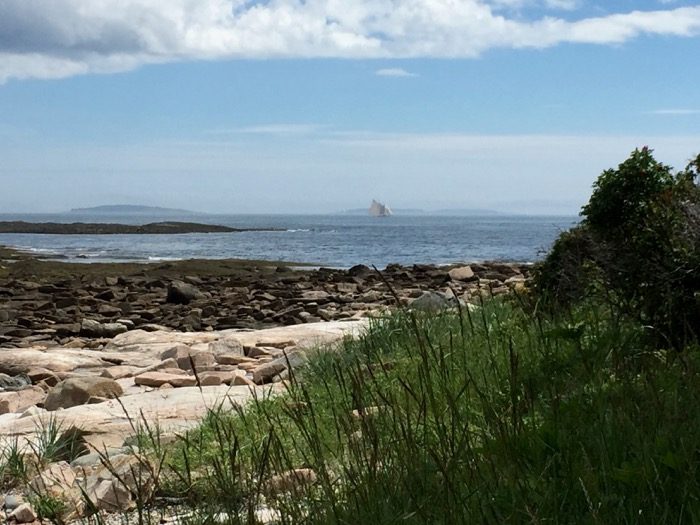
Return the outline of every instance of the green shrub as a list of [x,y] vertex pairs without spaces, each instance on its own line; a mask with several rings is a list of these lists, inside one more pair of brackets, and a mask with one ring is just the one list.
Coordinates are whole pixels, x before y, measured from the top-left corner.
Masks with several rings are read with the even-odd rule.
[[590,200],[582,210],[582,223],[574,229],[561,235],[548,256],[535,272],[534,288],[545,302],[556,305],[567,304],[581,299],[593,290],[598,297],[602,296],[619,311],[636,318],[648,327],[653,334],[678,347],[700,335],[700,304],[696,295],[700,289],[700,192],[696,184],[700,155],[684,171],[674,174],[671,168],[656,161],[647,147],[633,152],[629,158],[615,169],[605,170],[597,180]]

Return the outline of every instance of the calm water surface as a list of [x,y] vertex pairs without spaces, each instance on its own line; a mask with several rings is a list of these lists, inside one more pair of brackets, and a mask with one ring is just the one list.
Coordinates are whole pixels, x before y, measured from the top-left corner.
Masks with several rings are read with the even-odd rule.
[[62,214],[58,215],[0,215],[0,220],[25,220],[35,222],[107,222],[139,224],[164,220],[177,220],[226,225],[241,228],[276,228],[284,231],[202,234],[151,235],[56,235],[0,234],[0,245],[14,246],[41,254],[64,257],[74,262],[123,261],[156,261],[192,258],[239,258],[309,262],[330,267],[348,267],[359,263],[383,267],[390,263],[445,263],[496,260],[530,262],[539,259],[550,246],[558,234],[576,223],[577,217],[531,216],[512,216],[502,215],[457,217],[435,216],[395,216],[384,218],[343,215],[216,215],[172,217]]

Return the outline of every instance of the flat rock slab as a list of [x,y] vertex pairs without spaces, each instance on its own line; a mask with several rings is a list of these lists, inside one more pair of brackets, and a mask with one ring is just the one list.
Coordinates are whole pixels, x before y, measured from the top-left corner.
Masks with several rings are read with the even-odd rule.
[[237,339],[243,346],[274,346],[284,341],[299,347],[308,348],[337,341],[346,336],[357,336],[369,326],[367,318],[349,321],[338,321],[302,324],[250,331],[243,331],[235,329],[212,332],[186,332],[164,331],[147,332],[142,330],[134,330],[118,335],[107,344],[105,350],[119,355],[130,352],[138,352],[143,356],[156,356],[174,346],[183,344],[197,350],[208,350],[209,344],[222,339]]
[[[76,406],[49,413],[34,407],[24,414],[14,413],[0,415],[0,441],[17,438],[33,440],[38,427],[53,416],[65,427],[75,425],[87,432],[86,440],[94,447],[120,447],[126,437],[133,434],[132,424],[137,425],[141,419],[166,432],[179,431],[196,425],[206,414],[208,410],[222,405],[226,408],[247,402],[254,393],[258,396],[281,391],[284,387],[278,384],[255,387],[242,375],[243,371],[210,374],[212,382],[227,381],[242,385],[231,386],[225,385],[196,387],[184,386],[167,390],[143,391],[147,387],[135,385],[132,376],[116,379],[125,392],[119,401],[109,400],[93,404]],[[154,371],[162,364],[161,353],[178,345],[186,345],[193,349],[207,351],[210,343],[220,340],[235,338],[242,346],[280,348],[295,346],[295,353],[322,345],[334,344],[346,337],[356,337],[367,329],[368,319],[336,322],[313,323],[253,331],[227,330],[216,332],[197,332],[193,333],[166,331],[150,332],[135,330],[118,335],[107,344],[104,350],[75,349],[58,347],[0,349],[0,370],[15,375],[40,367],[58,373],[74,376],[97,376],[114,366],[115,372],[123,372],[126,366],[140,368],[141,374],[150,368]]]
[[[179,431],[196,425],[206,414],[208,410],[222,405],[227,408],[247,402],[253,394],[253,390],[247,386],[223,386],[187,387],[165,390],[159,390],[125,396],[121,399],[122,407],[116,399],[97,404],[76,406],[63,410],[24,417],[19,414],[8,414],[0,415],[0,441],[17,437],[31,439],[39,426],[53,416],[65,428],[73,424],[89,433],[85,438],[89,444],[100,449],[122,446],[124,439],[134,433],[127,413],[135,426],[144,419],[155,427],[156,421],[161,430],[167,432]],[[269,387],[267,390],[260,389],[258,395],[272,391]]]

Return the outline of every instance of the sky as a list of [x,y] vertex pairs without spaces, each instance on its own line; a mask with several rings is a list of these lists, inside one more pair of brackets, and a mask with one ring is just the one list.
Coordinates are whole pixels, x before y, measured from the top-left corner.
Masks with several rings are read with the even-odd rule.
[[599,172],[622,162],[635,147],[651,146],[658,159],[679,169],[700,152],[700,4],[682,0],[273,0],[0,0],[0,212],[55,212],[77,207],[127,203],[181,208],[214,213],[329,213],[367,206],[374,197],[396,208],[485,208],[529,214],[575,214],[587,200]]

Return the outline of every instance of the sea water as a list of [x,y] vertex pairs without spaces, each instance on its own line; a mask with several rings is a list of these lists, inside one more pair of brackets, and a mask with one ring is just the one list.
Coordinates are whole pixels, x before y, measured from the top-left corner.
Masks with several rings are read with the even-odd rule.
[[499,261],[532,262],[542,258],[560,232],[568,229],[578,221],[572,216],[521,216],[499,215],[477,216],[395,216],[379,218],[348,215],[208,215],[179,217],[59,214],[55,215],[38,215],[0,214],[0,220],[22,220],[34,222],[105,222],[133,224],[176,220],[223,225],[238,228],[268,228],[280,231],[256,231],[232,233],[186,234],[51,235],[35,234],[0,234],[0,245],[12,246],[48,257],[56,257],[73,262],[161,261],[195,258],[239,258],[310,263],[320,266],[344,268],[357,264],[375,265],[381,269],[390,263],[412,264],[417,263],[445,264],[458,262]]

